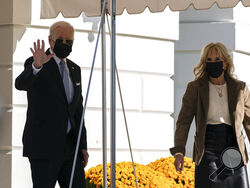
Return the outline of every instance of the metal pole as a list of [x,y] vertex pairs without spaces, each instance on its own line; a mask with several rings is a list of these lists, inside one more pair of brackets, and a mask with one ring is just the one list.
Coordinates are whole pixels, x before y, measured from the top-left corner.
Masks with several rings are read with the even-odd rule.
[[[117,65],[116,61],[115,60],[116,70],[116,75],[120,96],[122,107],[124,120],[125,122],[125,124],[127,135],[129,146],[131,157],[133,168],[136,184],[136,186],[137,188],[139,187],[138,184],[136,173],[134,162],[133,156],[131,143],[130,141],[128,128],[126,114],[125,115],[125,110],[122,94],[120,81],[119,76]],[[110,34],[111,35],[111,31],[110,26],[108,21],[107,21],[109,32]],[[108,17],[106,14],[106,18]],[[111,39],[111,37],[110,35],[110,39]]]
[[[107,188],[107,123],[106,106],[106,37],[105,18],[106,14],[105,13],[103,17],[102,28],[102,126],[103,124],[102,131],[102,136],[103,142],[102,140],[103,156],[103,188]],[[106,5],[104,5],[104,0],[102,0],[102,7]]]
[[[73,164],[71,174],[69,186],[69,188],[72,188],[74,175],[76,163],[78,153],[79,149],[79,147],[82,131],[84,121],[85,113],[87,105],[88,98],[90,89],[90,85],[91,85],[92,78],[95,62],[97,50],[100,34],[103,18],[105,14],[105,6],[103,6],[102,11],[101,22],[99,26],[98,32],[95,49],[94,51],[94,55],[91,68],[88,85],[86,95],[84,104],[83,109],[80,126],[77,139],[76,147],[75,151]],[[104,1],[106,5],[106,0],[104,0]]]
[[115,188],[115,171],[116,153],[116,90],[115,63],[116,56],[115,55],[115,35],[116,7],[116,1],[114,0],[112,0],[111,9],[111,54],[111,69],[110,73],[111,77],[111,188]]

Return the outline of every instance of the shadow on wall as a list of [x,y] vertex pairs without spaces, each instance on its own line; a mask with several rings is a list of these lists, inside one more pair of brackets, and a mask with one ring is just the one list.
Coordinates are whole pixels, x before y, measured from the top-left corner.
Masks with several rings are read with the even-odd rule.
[[13,41],[13,52],[12,54],[16,53],[15,52],[18,41],[22,41],[21,40],[26,31],[26,26],[15,26],[14,30]]
[[[32,1],[34,0],[23,0],[21,1],[14,1],[12,6],[13,10],[12,9],[13,13],[12,22],[14,26],[13,31],[13,51],[12,55],[15,52],[17,43],[21,40],[23,36],[26,31],[26,27],[31,24],[32,16]],[[24,10],[26,11],[23,11]]]

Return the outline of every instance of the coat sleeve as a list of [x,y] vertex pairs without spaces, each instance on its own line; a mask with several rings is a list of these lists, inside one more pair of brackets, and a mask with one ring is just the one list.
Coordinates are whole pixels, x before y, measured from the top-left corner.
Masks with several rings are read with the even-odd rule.
[[39,75],[39,73],[36,75],[33,74],[32,64],[33,62],[33,57],[30,57],[25,61],[24,68],[23,72],[17,77],[15,81],[15,85],[16,89],[20,90],[24,90],[26,91],[31,90]]
[[193,118],[195,114],[196,108],[196,101],[197,92],[195,92],[195,89],[192,83],[192,82],[188,84],[187,88],[182,100],[182,106],[180,111],[178,117],[176,125],[176,129],[174,137],[174,147],[170,148],[170,152],[173,156],[178,152],[179,152],[185,155],[185,148],[189,131]]
[[243,125],[249,141],[250,141],[250,95],[249,90],[247,85],[245,85],[244,92],[245,99],[244,103],[245,101],[244,108],[244,116]]

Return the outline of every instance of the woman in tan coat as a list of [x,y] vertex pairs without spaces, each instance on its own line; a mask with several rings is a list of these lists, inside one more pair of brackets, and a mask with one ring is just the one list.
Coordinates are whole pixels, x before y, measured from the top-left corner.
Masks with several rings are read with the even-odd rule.
[[[175,146],[170,149],[171,154],[175,156],[175,166],[177,171],[181,172],[183,167],[186,143],[190,126],[194,117],[196,126],[195,139],[193,150],[193,160],[195,163],[195,188],[249,188],[246,165],[248,161],[248,155],[242,131],[243,126],[249,141],[250,139],[250,94],[247,85],[243,82],[238,80],[233,76],[234,66],[231,58],[226,47],[221,43],[211,43],[204,47],[201,56],[200,63],[194,68],[195,80],[189,83],[183,98],[182,105],[176,125],[176,130],[174,140]],[[228,161],[231,166],[226,165]]]

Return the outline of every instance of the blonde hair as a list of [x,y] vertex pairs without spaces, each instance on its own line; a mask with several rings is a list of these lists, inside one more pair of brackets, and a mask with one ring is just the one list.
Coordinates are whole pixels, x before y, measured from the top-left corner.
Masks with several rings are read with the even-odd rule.
[[59,22],[54,22],[56,23],[52,24],[49,30],[49,36],[52,36],[55,30],[59,27],[68,27],[72,28],[72,29],[74,33],[74,28],[70,23],[63,21],[57,21]]
[[233,75],[234,70],[234,66],[231,55],[228,52],[227,48],[222,43],[218,42],[214,43],[210,43],[208,44],[202,49],[201,54],[200,61],[198,65],[196,65],[193,71],[193,72],[195,76],[195,80],[196,80],[202,77],[206,74],[206,60],[209,53],[210,52],[213,50],[217,53],[222,60],[224,62],[227,64],[226,68],[226,72],[231,78],[235,79],[235,77]]

